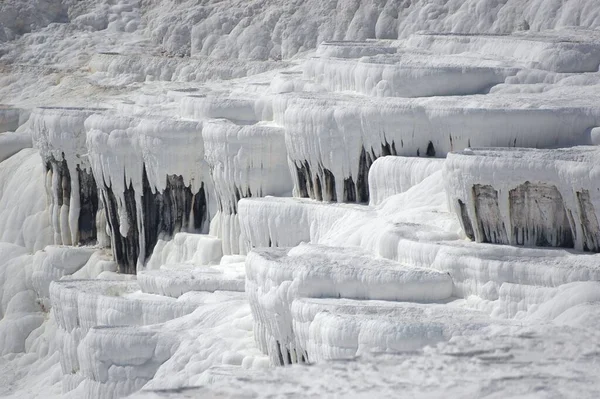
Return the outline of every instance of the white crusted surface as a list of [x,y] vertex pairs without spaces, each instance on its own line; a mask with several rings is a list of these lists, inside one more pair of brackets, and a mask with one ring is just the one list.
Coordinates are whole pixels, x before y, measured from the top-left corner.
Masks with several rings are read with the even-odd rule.
[[[282,196],[291,194],[292,188],[290,174],[287,164],[287,151],[285,146],[284,129],[260,123],[249,125],[238,125],[226,120],[219,119],[206,122],[203,127],[203,136],[205,144],[205,158],[210,170],[218,204],[218,211],[211,224],[211,233],[222,238],[224,254],[246,253],[247,249],[242,241],[239,225],[237,204],[240,198],[251,197],[262,197],[268,195]],[[232,114],[231,118],[236,118],[239,114]]]
[[32,147],[32,142],[30,133],[26,131],[21,132],[6,132],[0,133],[0,162],[1,162],[23,149]]
[[504,82],[507,77],[514,75],[520,70],[513,65],[504,62],[474,57],[456,56],[441,56],[437,54],[406,50],[400,50],[395,54],[381,54],[361,57],[357,59],[342,59],[321,57],[310,59],[304,64],[304,75],[332,91],[353,91],[368,95],[383,97],[420,97],[482,93],[494,85]]
[[223,266],[203,267],[192,267],[184,265],[169,265],[169,268],[162,268],[158,270],[142,271],[138,273],[137,279],[143,292],[149,293],[177,298],[186,293],[192,291],[204,291],[211,292],[220,290],[229,291],[237,291],[244,292],[245,278],[244,263]]
[[[204,128],[209,117],[226,117],[243,130],[267,126],[283,133],[291,168],[283,168],[296,182],[296,195],[302,194],[296,166],[310,167],[311,181],[325,186],[324,199],[344,200],[344,183],[350,176],[366,192],[367,171],[374,158],[387,154],[427,156],[430,141],[437,157],[472,146],[549,146],[597,143],[598,109],[597,36],[594,31],[539,31],[573,24],[597,28],[599,11],[595,0],[486,2],[454,0],[407,2],[342,1],[289,3],[277,0],[216,2],[176,1],[70,1],[66,19],[6,43],[6,36],[17,19],[5,7],[31,3],[11,0],[0,5],[0,101],[25,109],[44,106],[108,107],[108,116],[96,126],[114,140],[107,148],[92,147],[90,160],[101,152],[108,158],[96,164],[108,171],[108,179],[117,189],[133,180],[139,203],[142,160],[150,172],[150,187],[160,189],[171,170],[182,175],[186,185],[210,181],[205,156]],[[452,274],[452,294],[463,298],[439,305],[441,317],[416,311],[421,306],[408,304],[390,321],[379,311],[368,317],[345,314],[332,297],[330,311],[315,315],[310,350],[324,358],[368,352],[370,348],[417,348],[436,341],[445,326],[452,326],[451,315],[462,322],[483,312],[499,318],[517,318],[518,327],[482,328],[480,336],[453,334],[451,340],[396,359],[299,369],[247,372],[245,380],[229,383],[234,395],[337,394],[380,396],[402,392],[416,396],[590,396],[597,384],[595,347],[580,343],[597,342],[597,274],[596,257],[566,251],[526,250],[464,242],[458,219],[447,205],[443,174],[421,171],[417,165],[405,174],[380,174],[399,181],[370,188],[387,196],[374,207],[339,205],[300,199],[244,199],[239,204],[240,230],[251,246],[296,245],[303,241],[338,247],[361,246],[370,262],[376,255]],[[0,266],[6,316],[2,321],[3,346],[24,352],[0,357],[0,396],[60,396],[60,380],[74,397],[102,397],[137,389],[154,374],[154,389],[216,383],[219,378],[267,363],[254,344],[250,309],[243,295],[192,291],[180,295],[177,303],[205,307],[199,313],[149,327],[95,327],[86,339],[84,373],[62,375],[56,346],[65,339],[52,314],[42,313],[32,286],[33,256],[21,247],[2,246]],[[11,182],[8,200],[2,203],[0,234],[32,251],[46,247],[47,219],[40,168],[12,174],[27,163],[17,154],[1,165],[0,181]],[[160,316],[175,300],[135,291],[122,297],[90,301],[83,320],[96,316],[109,323],[137,322],[149,312],[131,303],[152,303]],[[217,240],[200,245],[190,244],[182,257],[184,266],[238,272],[240,258],[219,259]],[[300,74],[318,42],[343,39],[360,40],[378,38],[377,42],[330,43],[316,56],[344,58],[322,68],[337,69],[321,86]],[[457,78],[435,88],[448,95],[476,91],[487,94],[403,100],[370,96],[408,93],[403,81],[425,95],[436,74]],[[95,253],[76,276],[124,279],[107,259]],[[423,35],[397,41],[423,29],[438,32],[432,58],[411,54]],[[25,30],[50,23],[38,2],[28,9]],[[502,78],[504,65],[521,71],[488,91],[479,85]],[[501,74],[488,81],[475,66],[484,65]],[[359,88],[365,95],[325,92],[324,85],[334,90]],[[215,215],[216,201],[209,183],[209,218]],[[297,321],[314,313],[298,303]],[[414,324],[419,340],[402,323],[400,315]],[[485,33],[509,33],[519,28],[530,32],[498,37]],[[369,90],[372,80],[378,80],[381,71],[380,91]],[[243,176],[246,164],[224,178]],[[168,274],[181,266],[159,263]],[[217,150],[232,141],[215,138]],[[228,150],[225,159],[236,160],[239,152]],[[396,79],[386,87],[383,71]],[[463,77],[475,86],[458,87]],[[194,134],[177,124],[195,125]],[[232,238],[239,234],[231,217]],[[42,184],[22,191],[33,180]],[[451,37],[450,32],[478,33]],[[75,262],[61,265],[73,270]],[[457,93],[447,91],[454,82]]]
[[[534,238],[529,240],[521,235],[513,234],[513,221],[510,214],[512,208],[518,206],[510,198],[514,190],[526,184],[541,185],[552,188],[560,197],[555,198],[558,207],[564,209],[569,218],[569,227],[573,232],[573,244],[576,249],[581,250],[586,246],[591,247],[586,241],[590,239],[594,240],[595,231],[585,231],[593,228],[591,224],[585,225],[585,217],[597,225],[597,215],[595,210],[600,209],[600,199],[597,178],[600,169],[595,164],[600,154],[594,146],[583,146],[571,148],[552,150],[520,149],[469,149],[463,152],[450,155],[444,167],[444,172],[450,205],[460,215],[458,200],[462,201],[473,225],[476,240],[483,241],[484,232],[479,224],[479,219],[475,209],[473,189],[474,185],[489,185],[496,191],[499,214],[507,233],[508,243],[514,245],[535,242]],[[550,208],[546,208],[540,203],[540,212],[548,212]],[[582,193],[586,194],[585,200],[590,203],[583,203]],[[559,214],[544,216],[559,218]],[[532,234],[535,226],[531,226]]]
[[376,159],[369,171],[369,194],[370,205],[378,205],[390,196],[404,192],[413,186],[419,183],[427,177],[442,168],[445,160],[439,159],[388,156]]
[[[253,312],[255,323],[255,336],[261,349],[268,352],[273,362],[281,364],[300,361],[302,350],[308,351],[307,344],[293,327],[292,307],[295,298],[322,298],[377,299],[382,300],[428,302],[447,299],[452,294],[452,280],[450,275],[433,270],[408,266],[384,259],[371,258],[365,251],[353,248],[339,248],[308,245],[301,245],[291,249],[282,248],[255,250],[248,255],[246,262],[246,289]],[[309,359],[313,356],[313,352],[308,352]],[[281,352],[290,352],[289,356]]]
[[146,266],[147,270],[152,270],[159,269],[161,266],[171,264],[187,264],[191,266],[211,265],[218,264],[223,255],[222,250],[222,241],[216,237],[208,235],[184,233],[178,233],[169,241],[159,240]]
[[32,149],[24,149],[0,164],[0,241],[13,243],[25,247],[31,251],[39,250],[52,243],[52,234],[50,229],[48,211],[46,207],[45,189],[43,167],[40,161],[39,153]]

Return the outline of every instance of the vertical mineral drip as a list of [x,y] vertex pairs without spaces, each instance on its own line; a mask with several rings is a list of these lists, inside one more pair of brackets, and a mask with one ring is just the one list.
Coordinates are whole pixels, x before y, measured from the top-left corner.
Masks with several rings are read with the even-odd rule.
[[111,232],[109,224],[107,220],[106,211],[103,201],[97,198],[98,203],[98,209],[95,220],[96,229],[97,245],[102,248],[109,248],[111,245]]
[[509,192],[511,225],[513,226],[513,243],[526,246],[557,247],[574,248],[574,239],[562,196],[555,186],[541,183],[533,184],[528,181]]
[[97,215],[99,206],[98,193],[96,182],[91,171],[83,170],[78,165],[76,171],[77,171],[78,189],[79,210],[77,222],[78,236],[78,243],[84,245],[94,244],[98,238],[98,234]]
[[296,195],[302,198],[309,198],[309,193],[306,175],[306,171],[303,164],[301,162],[300,165],[296,164],[295,165],[297,180]]
[[142,198],[143,189],[140,194],[139,189],[137,193],[134,191],[136,210],[136,219],[138,234],[138,256],[136,262],[136,275],[138,270],[142,270],[144,265],[146,261],[150,256],[145,254],[147,253],[146,240],[142,238],[144,238],[146,234],[146,229],[144,223],[144,209],[142,205]]
[[479,236],[478,240],[482,242],[498,244],[509,244],[504,222],[501,217],[500,210],[498,203],[498,192],[492,186],[475,184],[472,188],[472,193],[475,206],[475,216],[477,220],[477,224]]
[[75,245],[80,244],[79,220],[80,214],[80,193],[79,174],[77,170],[80,167],[77,165],[76,169],[72,171],[70,169],[69,173],[71,178],[70,182],[71,186],[70,197],[69,204],[70,202],[68,218],[69,230],[72,244]]
[[[136,206],[135,199],[135,193],[131,185],[125,189],[124,196],[124,204],[120,205],[125,209],[119,209],[119,204],[111,188],[105,185],[103,197],[104,204],[107,214],[107,220],[111,230],[111,239],[113,254],[115,259],[119,266],[119,272],[127,274],[135,274],[137,262],[139,254],[139,241]],[[125,221],[128,225],[128,229],[121,229],[122,217],[127,219]],[[122,230],[127,232],[125,235],[121,234]]]
[[337,201],[337,194],[336,190],[335,177],[331,171],[325,168],[323,170],[324,192],[325,198],[329,201],[333,201],[333,202]]
[[596,212],[588,190],[582,190],[581,192],[577,192],[577,200],[579,205],[581,222],[584,238],[584,250],[594,252],[600,252],[600,227],[596,216]]
[[[143,260],[149,258],[159,238],[170,239],[176,232],[187,231],[188,226],[196,224],[190,220],[197,215],[202,218],[204,210],[200,208],[193,209],[194,205],[199,198],[200,193],[193,195],[190,187],[186,186],[182,176],[166,175],[166,186],[162,193],[151,189],[144,167],[143,176],[143,191],[141,200],[144,236],[144,244]],[[200,229],[202,224],[201,220]]]
[[193,212],[193,221],[194,229],[199,232],[204,231],[207,224],[207,217],[208,213],[207,200],[205,192],[204,183],[202,183],[198,192],[194,195]]
[[143,218],[144,234],[143,239],[145,243],[145,250],[144,257],[148,259],[158,239],[158,235],[165,217],[169,217],[165,215],[163,194],[157,191],[155,193],[150,186],[147,175],[146,169],[144,166],[142,178],[142,188],[143,190],[141,198]]
[[460,210],[460,220],[462,223],[463,229],[468,238],[472,240],[475,240],[475,236],[471,220],[470,219],[466,205],[459,198],[458,203]]
[[[356,193],[355,202],[364,203],[369,203],[368,175],[369,169],[373,162],[375,157],[371,155],[371,153],[367,152],[364,147],[361,150],[359,161],[359,167],[357,179],[356,184]],[[354,202],[347,198],[345,202]]]
[[68,169],[66,165],[66,161],[63,160],[60,167],[61,173],[61,186],[62,204],[60,210],[60,222],[62,245],[73,245],[69,221],[70,206],[71,192],[70,177],[68,173]]
[[125,252],[124,273],[131,274],[135,274],[139,255],[139,247],[140,249],[139,241],[140,239],[138,227],[138,216],[135,192],[131,184],[125,190],[124,194],[125,206],[125,214],[127,218],[129,226],[125,241],[126,245],[124,246]]
[[[62,182],[57,165],[53,162],[51,162],[52,174],[52,192],[51,221],[52,227],[54,234],[54,242],[57,246],[62,244],[61,232],[60,215],[60,209],[62,204]],[[59,183],[61,187],[59,190]]]

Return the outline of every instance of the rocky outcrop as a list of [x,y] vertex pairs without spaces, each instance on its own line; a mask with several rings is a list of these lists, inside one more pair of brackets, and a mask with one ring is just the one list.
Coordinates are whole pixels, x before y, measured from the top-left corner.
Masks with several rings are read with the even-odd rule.
[[445,165],[447,188],[451,204],[460,220],[467,236],[479,242],[511,245],[571,248],[600,253],[598,244],[599,230],[597,211],[600,199],[596,194],[599,190],[597,175],[599,171],[596,164],[600,154],[596,147],[575,147],[560,150],[506,149],[469,149],[460,153],[450,154]]

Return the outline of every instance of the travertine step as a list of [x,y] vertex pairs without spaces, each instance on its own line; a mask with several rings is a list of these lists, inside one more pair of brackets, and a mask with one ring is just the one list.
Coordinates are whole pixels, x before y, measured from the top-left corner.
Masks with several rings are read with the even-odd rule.
[[446,187],[452,206],[462,223],[464,230],[470,238],[480,242],[515,245],[574,248],[578,250],[600,252],[600,230],[597,213],[600,208],[600,192],[598,160],[600,160],[600,150],[596,147],[575,147],[564,149],[549,150],[500,148],[494,149],[469,149],[462,152],[450,154],[445,164]]
[[301,362],[302,354],[298,351],[297,332],[295,328],[292,308],[296,298],[344,298],[360,300],[375,300],[429,302],[448,300],[452,292],[452,278],[447,274],[436,270],[414,267],[384,259],[376,258],[357,248],[340,248],[310,245],[301,245],[292,249],[276,248],[255,250],[248,255],[246,262],[247,274],[246,291],[253,311],[255,335],[260,348],[267,353],[275,364],[288,363],[286,355],[281,362],[283,352],[289,352],[290,362]]
[[531,68],[537,68],[557,72],[597,72],[600,64],[600,47],[598,40],[600,36],[595,30],[571,30],[564,29],[559,31],[525,32],[519,32],[509,35],[446,33],[425,32],[412,35],[408,40],[410,46],[420,49],[427,49],[441,54],[475,53],[488,56],[513,59]]
[[238,264],[233,264],[202,267],[196,267],[188,265],[171,265],[167,268],[162,268],[158,270],[142,271],[138,273],[137,278],[143,292],[153,294],[177,298],[186,293],[192,291],[204,291],[208,292],[221,291],[232,291],[243,292],[245,288],[245,268],[243,263]]
[[392,54],[381,54],[357,58],[334,58],[330,56],[322,56],[308,60],[304,65],[304,76],[321,84],[330,91],[353,91],[368,95],[382,97],[419,97],[461,95],[483,93],[496,84],[503,83],[507,77],[515,75],[519,72],[520,67],[505,61],[492,60],[474,56],[440,55],[419,50],[400,49]]

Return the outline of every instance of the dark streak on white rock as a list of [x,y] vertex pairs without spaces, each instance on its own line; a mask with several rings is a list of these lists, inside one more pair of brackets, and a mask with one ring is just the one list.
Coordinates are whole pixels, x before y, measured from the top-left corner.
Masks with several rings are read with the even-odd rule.
[[[129,228],[125,237],[120,232],[120,224],[117,200],[111,188],[105,185],[103,199],[107,213],[107,217],[111,235],[113,252],[121,273],[135,274],[138,262],[143,264],[150,256],[159,238],[168,240],[177,232],[186,231],[201,232],[207,221],[207,201],[203,183],[198,193],[192,193],[191,188],[185,185],[181,176],[172,175],[166,176],[166,188],[161,192],[154,192],[150,187],[144,168],[143,177],[143,192],[141,196],[141,209],[137,210],[136,194],[132,186],[128,186],[124,193],[126,215]],[[141,221],[144,231],[143,237],[139,232],[138,216],[141,212],[143,220]],[[144,240],[142,247],[139,240]],[[145,251],[140,254],[141,248]]]

